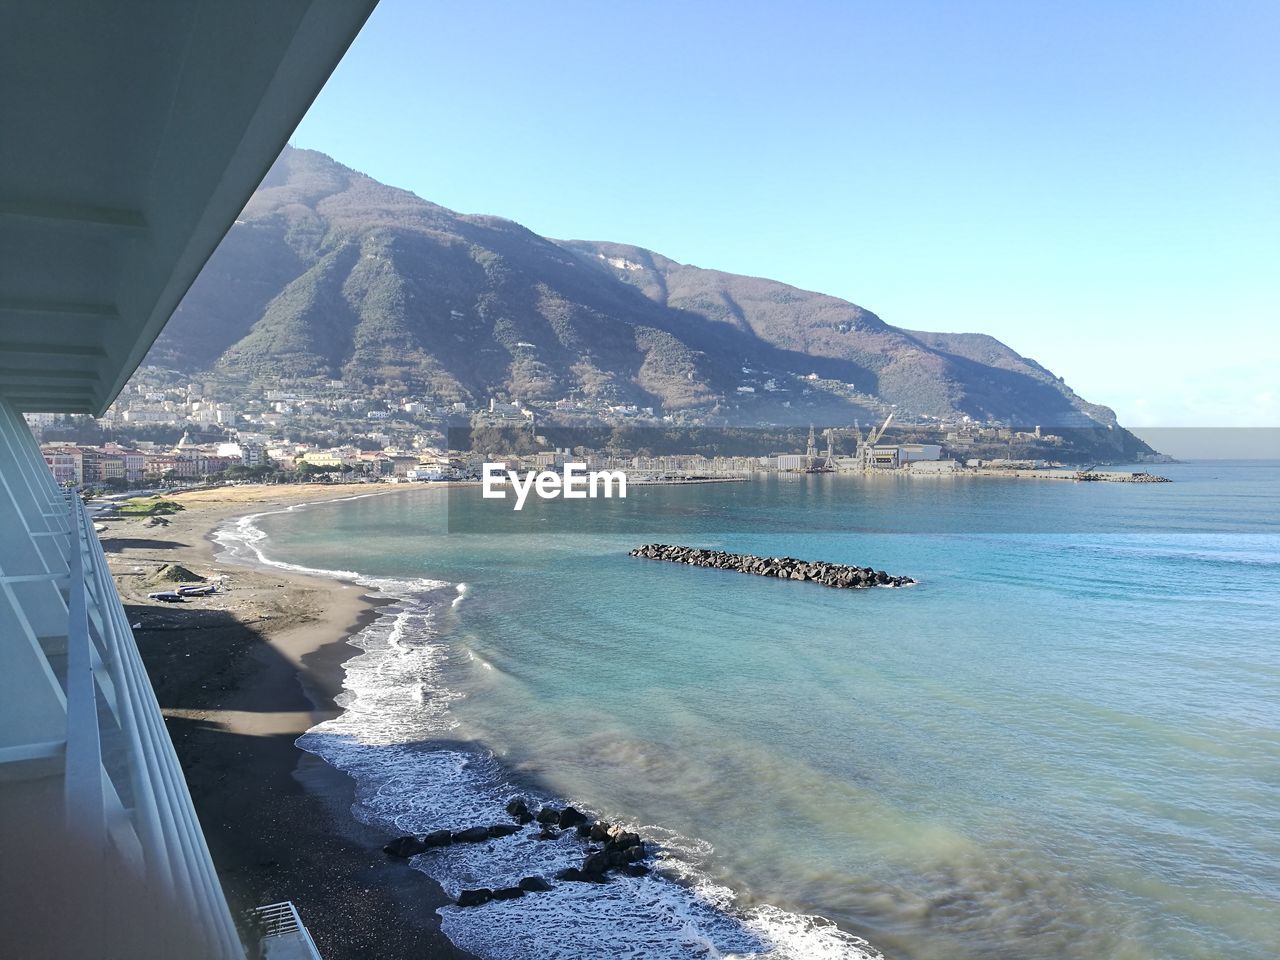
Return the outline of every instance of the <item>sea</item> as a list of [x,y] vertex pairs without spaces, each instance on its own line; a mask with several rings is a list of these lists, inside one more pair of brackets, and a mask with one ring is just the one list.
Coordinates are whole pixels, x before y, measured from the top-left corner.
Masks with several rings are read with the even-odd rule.
[[[305,734],[298,744],[355,778],[354,817],[397,835],[509,821],[503,806],[517,795],[631,826],[654,845],[653,873],[599,884],[567,882],[520,899],[440,910],[451,941],[485,960],[768,958],[772,960],[1271,960],[1280,955],[1280,461],[1204,462],[1160,466],[1172,484],[1126,484],[975,478],[762,475],[747,483],[630,487],[626,500],[533,500],[519,513],[471,488],[431,488],[281,509],[235,521],[216,535],[230,555],[345,578],[390,601],[351,642],[340,715]],[[503,839],[431,850],[411,862],[453,895],[581,865],[584,843],[571,831],[547,841],[531,829]],[[914,587],[847,590],[634,558],[628,550],[650,541],[855,564],[917,578]]]

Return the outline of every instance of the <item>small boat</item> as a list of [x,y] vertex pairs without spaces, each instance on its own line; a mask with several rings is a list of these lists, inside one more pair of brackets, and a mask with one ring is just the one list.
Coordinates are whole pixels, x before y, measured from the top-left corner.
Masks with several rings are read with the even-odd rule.
[[148,594],[149,599],[172,603],[179,602],[184,602],[184,597],[179,593],[175,591],[161,591]]
[[217,592],[217,586],[212,584],[191,584],[177,587],[175,592],[183,597],[204,596],[213,594]]

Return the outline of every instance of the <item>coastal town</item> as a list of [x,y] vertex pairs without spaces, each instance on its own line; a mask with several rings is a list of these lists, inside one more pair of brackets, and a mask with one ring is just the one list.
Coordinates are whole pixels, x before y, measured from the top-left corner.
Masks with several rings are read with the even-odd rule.
[[181,381],[168,372],[147,366],[101,418],[30,413],[27,418],[55,480],[63,486],[109,491],[222,482],[419,482],[478,479],[485,462],[499,462],[512,469],[558,469],[568,462],[582,462],[592,469],[625,469],[634,482],[671,482],[716,479],[745,479],[758,474],[897,472],[914,476],[981,475],[1083,479],[1158,479],[1146,474],[1107,474],[1086,461],[1068,433],[1001,423],[899,416],[890,407],[879,424],[759,430],[727,428],[627,407],[566,410],[566,404],[536,405],[497,396],[474,408],[462,402],[432,403],[427,399],[370,397],[336,379],[304,389],[267,389],[256,399],[236,405],[216,398],[212,385]]

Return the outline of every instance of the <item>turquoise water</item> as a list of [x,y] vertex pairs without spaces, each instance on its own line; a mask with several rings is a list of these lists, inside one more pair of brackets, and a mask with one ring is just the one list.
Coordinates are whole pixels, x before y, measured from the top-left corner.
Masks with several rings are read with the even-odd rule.
[[[309,567],[357,572],[390,595],[413,596],[361,642],[366,656],[352,665],[349,717],[302,742],[355,774],[364,787],[359,815],[414,829],[480,816],[518,785],[641,825],[668,845],[664,871],[692,883],[696,902],[675,904],[668,889],[576,886],[563,901],[526,899],[445,914],[452,938],[487,957],[599,957],[601,930],[632,925],[630,956],[860,956],[873,949],[893,958],[1275,958],[1280,943],[1280,464],[1215,463],[1165,466],[1174,485],[814,477],[695,487],[635,487],[626,501],[533,502],[516,518],[470,491],[423,490],[312,507],[253,520],[267,556]],[[626,550],[650,540],[869,565],[922,581],[902,590],[844,591],[629,558]],[[418,864],[456,889],[485,878],[494,865],[465,860]],[[509,854],[516,879],[531,857],[551,856],[531,846]],[[589,897],[611,896],[609,925],[596,924]]]

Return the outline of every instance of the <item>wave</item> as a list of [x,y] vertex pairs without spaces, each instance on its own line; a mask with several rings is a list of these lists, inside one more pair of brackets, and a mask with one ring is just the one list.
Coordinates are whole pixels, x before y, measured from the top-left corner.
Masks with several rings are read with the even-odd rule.
[[[267,514],[295,512],[306,504],[247,516],[223,526],[213,537],[229,558],[259,562],[279,569],[351,580],[393,601],[380,610],[380,616],[347,641],[361,652],[346,662],[340,714],[310,729],[296,744],[352,776],[357,788],[352,813],[360,821],[392,833],[413,834],[509,821],[504,805],[516,793],[535,803],[563,804],[564,799],[521,788],[491,753],[456,736],[458,724],[449,707],[464,695],[448,686],[445,678],[451,655],[461,655],[442,635],[437,618],[468,595],[467,585],[424,579],[372,578],[353,571],[322,570],[275,560],[263,553],[266,536],[256,521]],[[551,891],[472,908],[441,907],[442,929],[454,944],[486,960],[597,960],[602,956],[651,960],[675,960],[693,957],[738,960],[870,960],[881,956],[865,942],[823,919],[767,906],[742,906],[730,889],[711,880],[698,866],[712,851],[705,843],[633,824],[628,826],[662,842],[653,873],[643,877],[618,877],[605,884],[558,882]],[[572,830],[545,842],[527,830],[481,844],[457,844],[414,857],[411,866],[434,878],[453,899],[464,889],[509,887],[531,874],[550,878],[562,868],[581,865],[584,847]],[[589,813],[590,804],[573,802]]]
[[[229,560],[259,564],[298,573],[329,577],[346,580],[359,580],[361,575],[355,571],[329,570],[308,567],[272,559],[264,553],[262,546],[266,539],[266,533],[256,524],[262,517],[296,512],[312,505],[311,503],[297,503],[278,509],[263,511],[241,517],[224,524],[213,531],[210,538],[222,551],[222,557]],[[359,499],[358,495],[353,497],[343,499]]]

